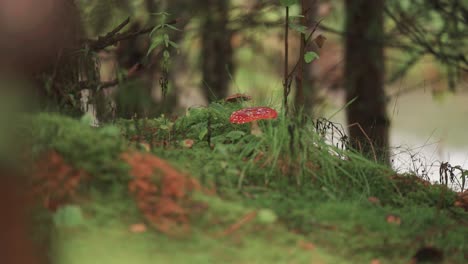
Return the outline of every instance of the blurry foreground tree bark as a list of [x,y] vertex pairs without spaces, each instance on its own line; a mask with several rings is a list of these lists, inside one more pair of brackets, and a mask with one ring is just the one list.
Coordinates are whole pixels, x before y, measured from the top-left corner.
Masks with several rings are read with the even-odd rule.
[[345,51],[345,85],[347,93],[347,102],[353,101],[347,108],[347,120],[349,127],[349,133],[352,146],[370,157],[376,155],[379,161],[389,162],[389,129],[390,123],[386,111],[386,98],[384,90],[384,53],[383,49],[384,33],[383,22],[384,0],[345,0],[346,20],[345,30],[346,34]]
[[3,36],[0,41],[0,57],[2,61],[0,65],[0,72],[7,76],[19,76],[38,85],[32,89],[31,96],[41,109],[56,110],[63,106],[66,111],[73,112],[72,104],[76,103],[80,98],[70,90],[77,90],[80,68],[87,62],[80,60],[78,54],[70,52],[78,47],[79,40],[83,37],[83,30],[78,9],[73,0],[49,0],[41,6],[36,6],[32,0],[25,0],[18,3],[14,1],[0,1],[0,34]]
[[200,2],[206,7],[205,16],[202,27],[202,55],[201,53],[203,81],[201,85],[207,99],[212,101],[226,97],[228,93],[230,74],[234,72],[233,65],[233,51],[231,43],[232,30],[228,29],[230,0],[225,0],[221,1],[217,0],[205,0]]
[[31,198],[30,193],[31,189],[23,175],[10,171],[5,171],[3,167],[0,167],[0,178],[3,182],[0,186],[0,209],[2,213],[0,220],[0,224],[2,227],[2,232],[0,232],[0,251],[2,264],[43,264],[52,263],[48,256],[50,251],[48,240],[44,241],[40,244],[32,238],[31,232],[34,227],[31,227],[31,212],[34,202]]
[[[34,0],[24,0],[20,1],[0,1],[0,139],[0,225],[2,229],[0,233],[0,264],[39,264],[52,263],[49,255],[51,247],[48,233],[38,241],[33,237],[40,234],[39,229],[46,230],[44,225],[39,226],[31,221],[32,211],[39,204],[31,195],[32,191],[29,164],[25,162],[29,153],[23,132],[23,126],[28,127],[26,119],[19,122],[17,114],[40,109],[57,109],[59,104],[70,105],[73,97],[61,86],[74,81],[78,85],[78,74],[74,74],[79,63],[77,56],[66,57],[77,45],[82,32],[78,11],[72,0],[50,0],[38,2]],[[46,79],[46,84],[38,79]]]

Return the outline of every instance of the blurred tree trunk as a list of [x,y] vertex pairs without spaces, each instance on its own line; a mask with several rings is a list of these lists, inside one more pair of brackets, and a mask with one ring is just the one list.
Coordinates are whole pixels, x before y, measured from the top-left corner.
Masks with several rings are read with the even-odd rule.
[[217,0],[206,0],[202,2],[206,9],[205,17],[202,27],[202,55],[201,53],[203,81],[201,85],[207,99],[212,101],[226,97],[229,86],[229,74],[234,72],[233,65],[233,50],[231,44],[232,31],[228,28],[229,16],[229,10],[230,0],[225,0],[221,1]]
[[[42,34],[39,36],[23,36],[27,38],[33,37],[32,41],[22,41],[28,47],[21,47],[25,54],[32,52],[36,53],[32,57],[42,57],[40,63],[45,67],[36,74],[37,91],[35,96],[39,102],[40,109],[57,111],[74,116],[81,115],[82,111],[80,106],[81,90],[79,83],[80,79],[93,79],[95,75],[87,71],[90,66],[94,69],[94,61],[88,57],[81,56],[73,51],[80,47],[80,40],[85,35],[78,7],[73,0],[54,0],[52,4],[53,8],[43,19],[45,22],[40,24],[35,27],[34,34]],[[40,13],[41,7],[37,7],[34,12]],[[29,43],[35,43],[34,47],[30,47]],[[24,8],[29,9],[35,4],[31,4],[32,5]],[[31,59],[21,60],[22,63]],[[28,64],[35,65],[32,61]]]
[[[178,71],[172,67],[164,78],[169,78],[170,91],[163,97],[161,90],[160,80],[163,76],[162,57],[162,52],[156,52],[149,58],[149,62],[144,65],[138,78],[138,83],[133,83],[140,88],[136,91],[133,87],[125,87],[125,84],[120,86],[118,93],[126,92],[131,94],[125,94],[118,97],[117,104],[117,111],[118,115],[128,118],[135,114],[138,116],[158,116],[163,113],[167,114],[173,112],[177,104],[178,99],[177,95],[179,89],[176,85],[174,74]],[[119,47],[122,52],[117,54],[119,65],[124,68],[129,69],[139,63],[143,63],[149,46],[150,40],[149,36],[138,36],[140,37],[121,41]],[[166,1],[144,0],[144,6],[148,14],[154,14],[164,11],[170,14],[169,20],[180,18],[180,6],[187,6],[181,0],[177,1]],[[180,32],[168,31],[171,41],[179,43],[183,36]],[[149,25],[158,25],[160,17],[151,15],[146,23]],[[146,27],[138,21],[131,25],[131,30],[136,31]],[[182,29],[185,25],[187,21],[183,20],[174,26]],[[170,52],[175,54],[171,59],[171,62],[177,60],[179,56],[172,51]],[[134,100],[129,100],[133,92]],[[157,93],[157,97],[152,95]]]
[[[180,101],[180,94],[184,88],[178,84],[177,80],[182,76],[179,75],[186,73],[189,64],[186,53],[181,49],[179,49],[177,54],[173,58],[173,62],[171,62],[171,69],[169,73],[169,80],[170,90],[165,100],[165,105],[163,111],[166,113],[174,113]],[[179,1],[167,0],[167,11],[171,16],[172,18],[180,20],[175,26],[183,31],[189,22],[189,17],[194,16],[194,9],[198,14],[198,10],[195,8],[197,4],[196,2],[188,0],[177,0]],[[173,31],[169,33],[170,35],[170,39],[175,42],[180,44],[183,40],[186,34],[182,32]]]
[[[2,182],[0,186],[0,209],[2,213],[2,217],[0,217],[0,224],[3,229],[0,235],[0,251],[2,264],[44,264],[52,263],[49,255],[50,247],[50,236],[44,232],[40,238],[35,240],[31,234],[34,227],[31,226],[31,211],[35,204],[30,194],[32,191],[27,179],[23,175],[4,168],[4,166],[0,164],[0,178]],[[37,229],[33,232],[39,232],[38,230],[45,227],[41,226],[42,227]]]
[[[315,83],[316,77],[315,71],[316,65],[312,64],[307,64],[300,62],[298,69],[298,73],[296,76],[296,85],[295,104],[296,110],[302,109],[307,114],[313,114],[313,109],[318,101],[317,88]],[[315,25],[318,7],[318,0],[301,0],[301,5],[302,13],[301,24],[308,28],[312,28]],[[305,43],[305,34],[301,34],[301,44],[300,49],[305,52],[312,51],[318,53],[317,45],[308,45],[311,43]],[[302,60],[304,58],[298,58]]]
[[[163,74],[163,68],[161,63],[163,59],[161,53],[151,59],[152,62],[156,62],[148,70],[148,80],[150,84],[150,89],[154,91],[155,89],[160,90],[161,95],[156,101],[156,107],[152,110],[153,114],[158,115],[163,113],[167,114],[172,113],[177,105],[179,87],[177,87],[173,76],[178,72],[173,66],[172,60],[178,60],[179,54],[171,58],[171,66],[167,76],[163,76],[168,78],[170,89],[164,97],[163,94],[163,88],[161,87],[160,80]],[[174,1],[167,0],[161,1],[149,0],[145,0],[146,11],[150,14],[154,14],[160,12],[168,12],[170,15],[170,19],[178,18],[180,14],[179,11],[180,7],[177,5],[185,5],[182,0]],[[172,42],[173,41],[179,43],[183,35],[178,32],[169,31],[168,33]],[[158,16],[151,15],[149,20],[149,24],[154,25],[158,25]],[[179,23],[175,27],[182,28],[184,26]]]
[[347,102],[354,100],[347,108],[347,119],[351,144],[355,148],[371,158],[375,153],[378,160],[389,163],[389,129],[390,123],[386,111],[386,99],[384,89],[384,63],[383,36],[384,32],[383,19],[384,0],[345,0],[346,19],[345,66],[345,85],[347,93]]
[[[117,117],[130,118],[137,116],[138,118],[150,116],[149,112],[152,105],[151,94],[152,83],[149,78],[147,69],[141,69],[142,72],[137,79],[119,84],[115,95],[116,113]],[[148,46],[149,40],[148,36],[138,36],[138,37],[127,39],[119,42],[116,52],[117,66],[128,70],[143,62]],[[97,98],[103,100],[96,105],[109,109],[110,101],[102,90],[101,96]],[[128,31],[138,31],[144,27],[140,21],[135,21],[128,26]],[[103,113],[109,113],[109,111],[103,111]],[[99,114],[98,119],[103,118]],[[96,112],[100,112],[98,107]]]

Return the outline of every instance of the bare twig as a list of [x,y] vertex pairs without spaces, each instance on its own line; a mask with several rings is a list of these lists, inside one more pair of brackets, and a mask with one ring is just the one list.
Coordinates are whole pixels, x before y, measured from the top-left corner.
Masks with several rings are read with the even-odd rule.
[[[134,31],[130,31],[122,33],[118,32],[129,22],[129,18],[128,18],[115,28],[115,29],[103,36],[98,37],[96,40],[88,40],[86,41],[89,48],[94,51],[98,51],[104,49],[117,43],[120,41],[136,37],[137,36],[149,33],[158,26],[151,26],[140,30]],[[164,23],[166,24],[171,25],[178,23],[177,19]]]
[[118,85],[119,84],[126,81],[133,79],[138,76],[138,72],[142,71],[143,65],[139,63],[137,63],[128,71],[127,75],[120,78],[105,82],[95,82],[83,81],[79,83],[81,89],[86,89],[97,90],[107,88]]
[[121,30],[130,22],[130,18],[129,17],[126,19],[114,29],[108,33],[106,35],[104,38],[108,38],[116,34]]
[[235,223],[227,228],[227,229],[223,231],[222,235],[225,236],[229,235],[233,233],[239,229],[241,227],[252,220],[257,216],[257,211],[254,211],[250,212],[245,215]]

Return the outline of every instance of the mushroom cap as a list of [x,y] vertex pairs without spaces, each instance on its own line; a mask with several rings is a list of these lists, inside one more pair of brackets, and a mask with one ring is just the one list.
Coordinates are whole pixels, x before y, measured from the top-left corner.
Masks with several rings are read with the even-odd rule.
[[251,100],[251,96],[245,94],[237,93],[229,96],[224,99],[225,102],[236,102],[247,101]]
[[230,123],[241,124],[263,119],[276,119],[277,117],[277,113],[274,109],[267,107],[250,107],[248,108],[244,108],[236,111],[231,114],[230,119]]

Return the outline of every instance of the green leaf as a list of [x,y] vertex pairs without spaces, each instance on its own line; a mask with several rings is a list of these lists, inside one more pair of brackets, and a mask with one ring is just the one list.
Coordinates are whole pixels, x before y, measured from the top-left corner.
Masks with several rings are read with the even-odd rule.
[[100,129],[100,133],[103,135],[110,137],[119,137],[121,135],[121,131],[120,131],[119,127],[118,127],[114,125],[106,125]]
[[152,42],[149,48],[148,49],[146,56],[149,56],[153,50],[157,47],[162,43],[162,39],[159,38],[153,41]]
[[160,124],[159,129],[166,130],[170,130],[171,129],[170,126],[166,125],[161,125]]
[[169,51],[165,50],[164,50],[163,54],[163,58],[166,60],[168,60],[170,58],[170,54]]
[[148,49],[146,56],[148,57],[151,53],[157,46],[156,43],[152,43],[150,47]]
[[277,219],[277,215],[272,210],[268,209],[262,209],[258,211],[257,218],[258,221],[264,224],[270,224],[274,223]]
[[93,123],[94,119],[93,115],[89,113],[85,113],[81,118],[80,121],[82,124],[89,125]]
[[208,131],[209,130],[205,127],[206,128],[203,128],[200,132],[198,136],[199,140],[201,140],[207,135]]
[[166,48],[169,47],[169,43],[170,39],[169,41],[169,35],[168,34],[164,34],[163,37],[164,43]]
[[170,14],[166,12],[153,12],[155,13],[150,13],[150,15],[157,16],[162,16],[166,17],[164,16],[169,16]]
[[295,15],[289,15],[289,18],[303,18],[306,16],[299,14]]
[[164,25],[162,24],[159,25],[154,27],[151,31],[149,35],[151,37],[152,37],[154,33],[158,30],[163,28]]
[[179,48],[179,45],[178,44],[174,42],[169,40],[169,42],[170,46],[171,46],[177,49]]
[[289,27],[292,29],[300,33],[304,33],[303,34],[307,33],[307,27],[303,25],[292,23],[291,24],[290,22]]
[[228,133],[224,136],[227,138],[231,140],[237,140],[243,137],[246,133],[243,131],[232,131]]
[[280,4],[285,7],[288,7],[293,5],[299,2],[296,0],[280,0]]
[[166,28],[167,26],[168,28],[173,30],[176,31],[182,31],[182,30],[172,25],[168,24],[166,24]]
[[304,59],[306,63],[309,63],[319,58],[319,55],[316,53],[312,51],[310,51],[304,54]]
[[53,221],[56,226],[60,227],[75,227],[80,225],[84,223],[84,220],[81,208],[79,206],[71,205],[67,205],[58,209],[57,211],[53,216]]

